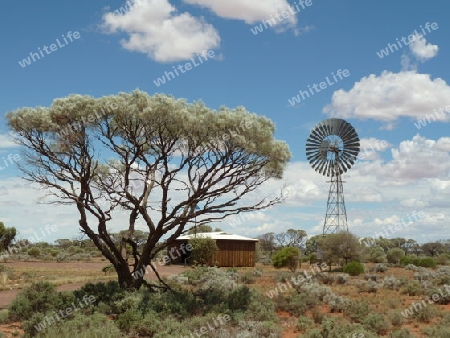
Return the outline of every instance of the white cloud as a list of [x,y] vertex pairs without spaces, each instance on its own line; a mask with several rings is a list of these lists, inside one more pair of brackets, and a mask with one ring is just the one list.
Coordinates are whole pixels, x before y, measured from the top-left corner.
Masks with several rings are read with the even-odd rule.
[[178,13],[175,8],[166,0],[149,0],[131,8],[126,14],[122,14],[110,12],[103,15],[103,28],[109,33],[125,32],[129,38],[121,40],[122,46],[128,50],[144,53],[156,61],[163,62],[171,62],[189,59],[207,50],[219,47],[220,43],[220,38],[218,33],[212,25],[207,23],[202,18],[197,18],[186,12],[182,13]]
[[[249,24],[250,24],[263,20],[270,20],[272,15],[274,17],[278,14],[288,9],[290,6],[288,2],[284,0],[226,0],[228,1],[220,0],[184,0],[187,4],[198,5],[208,8],[217,15],[224,18],[242,20]],[[281,22],[294,26],[297,24],[297,19],[295,15],[290,15]]]
[[414,57],[423,62],[436,56],[438,52],[439,48],[437,45],[432,45],[434,44],[427,43],[426,39],[422,36],[417,33],[415,35],[415,39],[409,43],[409,46],[410,50],[414,56]]
[[0,149],[7,148],[14,148],[19,146],[14,142],[12,136],[11,138],[10,134],[0,134]]
[[360,138],[360,152],[357,160],[375,160],[380,158],[379,152],[383,152],[393,146],[385,140],[380,140],[372,137],[370,138]]
[[[442,78],[431,79],[429,74],[421,74],[411,71],[396,73],[385,71],[379,76],[372,74],[363,78],[348,91],[341,89],[333,93],[331,104],[322,109],[328,116],[345,118],[372,119],[391,123],[401,117],[407,117],[415,119],[423,119],[427,114],[431,115],[435,111],[450,104],[450,88]],[[436,121],[448,121],[449,117],[444,114],[436,114]]]
[[385,184],[389,184],[396,182],[401,184],[426,178],[443,178],[448,176],[450,172],[450,155],[448,151],[441,148],[442,138],[436,141],[428,139],[419,135],[415,135],[411,140],[406,140],[401,142],[398,148],[391,149],[392,160],[387,163],[381,161],[367,162],[361,164],[358,168],[361,175],[374,175]]

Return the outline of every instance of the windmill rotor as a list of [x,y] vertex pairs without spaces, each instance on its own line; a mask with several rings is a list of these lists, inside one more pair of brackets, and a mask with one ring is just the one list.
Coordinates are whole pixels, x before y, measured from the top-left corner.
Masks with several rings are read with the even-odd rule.
[[355,130],[352,125],[344,120],[335,118],[330,118],[319,123],[316,127],[312,129],[306,144],[306,156],[313,169],[322,174],[329,177],[343,174],[348,171],[355,162],[360,149],[360,140]]

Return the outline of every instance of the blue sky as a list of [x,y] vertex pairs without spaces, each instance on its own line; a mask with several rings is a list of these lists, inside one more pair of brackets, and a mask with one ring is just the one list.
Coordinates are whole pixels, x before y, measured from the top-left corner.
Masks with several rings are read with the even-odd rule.
[[[137,0],[128,7],[121,1],[79,1],[73,5],[54,0],[48,0],[45,5],[36,2],[17,0],[0,4],[0,10],[11,19],[0,21],[4,33],[0,38],[3,51],[0,69],[2,76],[0,110],[4,113],[25,106],[49,106],[53,99],[75,93],[98,97],[138,88],[151,94],[164,93],[194,101],[201,99],[211,108],[245,106],[248,110],[269,117],[277,124],[276,138],[287,141],[293,154],[283,182],[271,182],[261,190],[269,194],[279,191],[281,183],[291,188],[291,197],[282,205],[241,218],[239,228],[228,221],[216,225],[225,230],[249,236],[295,228],[305,229],[310,235],[321,233],[328,192],[327,179],[311,169],[305,158],[305,142],[312,127],[327,117],[341,117],[354,125],[362,141],[362,147],[371,152],[345,175],[345,194],[350,230],[360,236],[371,236],[385,227],[407,219],[414,212],[422,211],[426,216],[388,235],[415,239],[420,242],[450,238],[448,203],[450,195],[450,139],[447,132],[450,113],[434,114],[434,110],[450,105],[449,28],[447,17],[450,5],[435,1],[409,1],[407,6],[402,2],[311,1],[302,8],[298,1],[240,0],[189,0],[179,1],[157,0]],[[35,203],[45,192],[26,186],[14,165],[0,171],[0,215],[7,226],[15,226],[24,238],[48,224],[58,224],[61,230],[48,238],[69,238],[77,235],[77,216],[74,208],[56,208]],[[215,57],[158,86],[154,82],[176,66],[183,65],[204,51],[213,51]],[[340,70],[347,70],[350,75],[292,106],[288,101],[304,90],[329,78]],[[0,123],[0,158],[20,153],[9,140],[3,116]],[[298,13],[290,14],[278,24],[254,34],[254,27],[284,11],[290,5],[301,9]],[[379,58],[380,51],[418,30],[428,24],[425,36],[415,36],[413,42]],[[62,46],[26,66],[22,61],[40,49],[56,43],[57,38]],[[69,32],[79,32],[79,38],[63,43]]]

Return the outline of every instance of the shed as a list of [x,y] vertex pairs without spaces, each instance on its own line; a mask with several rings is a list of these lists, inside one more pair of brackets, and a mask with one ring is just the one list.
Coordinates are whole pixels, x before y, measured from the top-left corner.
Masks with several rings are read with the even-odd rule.
[[[200,233],[180,236],[171,243],[169,244],[167,249],[169,253],[175,251],[182,252],[182,250],[187,244],[189,239],[195,236],[200,236],[215,239],[219,250],[214,255],[211,261],[219,267],[251,267],[255,266],[256,254],[256,242],[259,240],[229,233],[221,231],[223,232],[214,232]],[[189,256],[189,252],[184,251],[184,254],[172,257],[172,263],[184,263]]]

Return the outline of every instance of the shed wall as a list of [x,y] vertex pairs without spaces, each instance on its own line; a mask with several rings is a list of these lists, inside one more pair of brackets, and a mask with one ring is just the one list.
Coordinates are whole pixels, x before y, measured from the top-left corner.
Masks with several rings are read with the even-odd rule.
[[[219,251],[214,256],[212,260],[213,263],[220,267],[251,267],[255,266],[255,262],[256,256],[255,252],[256,248],[256,241],[221,240],[216,240]],[[173,248],[172,252],[176,253],[175,247],[181,254],[180,245],[182,243],[187,244],[187,240],[176,240],[168,246],[168,252]],[[175,254],[171,257],[176,256],[172,261],[174,263],[184,263],[184,257]]]

